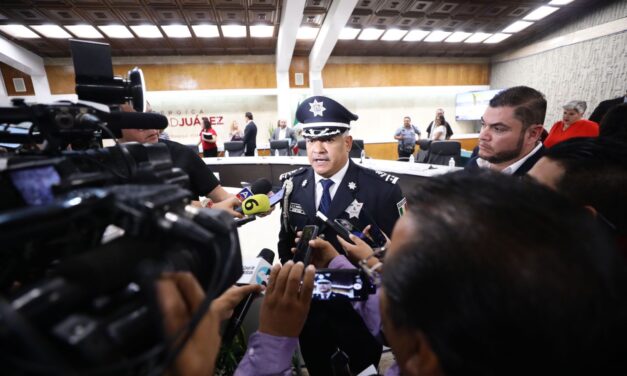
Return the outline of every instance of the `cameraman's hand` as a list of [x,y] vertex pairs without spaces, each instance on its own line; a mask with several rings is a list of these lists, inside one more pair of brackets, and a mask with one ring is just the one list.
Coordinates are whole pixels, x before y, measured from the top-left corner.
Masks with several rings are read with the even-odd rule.
[[238,218],[242,218],[243,214],[233,210],[241,205],[241,203],[236,197],[232,196],[225,199],[219,202],[214,202],[212,209],[218,209],[223,210],[227,212],[234,217]]
[[309,246],[313,249],[311,253],[311,263],[317,268],[326,268],[334,257],[340,256],[339,255],[338,251],[334,248],[332,244],[327,241],[323,239],[318,237],[309,241]]
[[301,262],[295,264],[290,260],[282,266],[277,264],[272,267],[269,286],[267,287],[265,297],[261,307],[259,331],[270,335],[286,337],[297,337],[300,333],[307,317],[312,296],[315,268],[311,265],[305,268]]
[[374,251],[367,243],[355,235],[351,234],[350,237],[351,240],[354,244],[349,243],[339,236],[337,238],[339,242],[342,247],[346,252],[350,260],[354,262],[357,262],[366,258],[371,255]]

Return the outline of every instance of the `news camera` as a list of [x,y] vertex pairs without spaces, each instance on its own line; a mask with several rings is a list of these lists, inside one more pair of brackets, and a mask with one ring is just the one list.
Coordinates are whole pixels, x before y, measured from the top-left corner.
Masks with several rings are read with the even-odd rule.
[[[142,145],[133,143],[102,147],[102,138],[115,138],[126,128],[165,128],[168,120],[157,114],[116,112],[116,105],[131,100],[136,110],[143,110],[145,96],[141,71],[136,68],[128,81],[97,73],[112,64],[108,45],[71,41],[79,103],[61,102],[48,105],[13,101],[13,107],[0,108],[0,144],[9,150],[0,157],[0,329],[0,361],[8,374],[157,374],[164,370],[180,350],[195,327],[191,324],[175,339],[166,338],[153,284],[164,271],[191,271],[206,291],[205,310],[211,300],[237,281],[242,272],[240,247],[234,220],[225,212],[192,207],[187,174],[173,166],[169,151],[164,144]],[[86,72],[86,63],[94,64]]]

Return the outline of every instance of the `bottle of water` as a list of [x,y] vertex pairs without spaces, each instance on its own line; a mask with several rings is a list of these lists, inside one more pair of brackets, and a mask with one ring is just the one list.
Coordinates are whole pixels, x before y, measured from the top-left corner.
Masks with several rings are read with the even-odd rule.
[[360,155],[360,160],[361,158],[360,163],[364,164],[363,163],[365,158],[366,158],[366,154],[364,149],[362,149]]
[[454,168],[455,166],[455,161],[453,157],[452,156],[449,160],[448,165],[449,168]]
[[410,154],[409,159],[409,163],[415,163],[415,158],[413,154]]
[[229,151],[227,150],[224,151],[224,156],[227,157],[229,157]]
[[280,154],[279,155],[279,150],[277,149],[275,149],[275,154],[274,155],[278,157]]

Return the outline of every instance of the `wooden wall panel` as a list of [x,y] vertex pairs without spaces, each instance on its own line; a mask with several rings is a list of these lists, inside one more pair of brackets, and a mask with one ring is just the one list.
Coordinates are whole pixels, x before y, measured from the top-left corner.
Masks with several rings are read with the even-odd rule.
[[489,64],[472,64],[466,63],[464,64],[327,64],[322,72],[324,87],[329,88],[356,87],[408,86],[434,86],[489,85]]
[[[8,96],[18,96],[35,95],[33,84],[30,75],[25,73],[6,64],[0,62],[0,69],[6,90]],[[18,92],[15,89],[13,81],[13,78],[20,78],[24,79],[26,91]]]
[[[276,88],[275,64],[154,64],[152,65],[141,65],[146,81],[147,90],[153,91],[199,90],[224,89]],[[52,94],[74,94],[74,72],[72,66],[63,66],[51,65],[45,67]],[[127,71],[134,67],[133,65],[114,65],[114,75],[126,75]]]
[[[309,59],[306,57],[300,57],[294,56],[292,59],[289,70],[289,74],[290,88],[309,88]],[[295,80],[294,73],[303,73],[304,77],[304,85],[299,86],[295,84]]]
[[397,142],[391,142],[387,143],[366,143],[364,146],[367,156],[374,159],[393,160],[397,160],[398,156],[397,149]]

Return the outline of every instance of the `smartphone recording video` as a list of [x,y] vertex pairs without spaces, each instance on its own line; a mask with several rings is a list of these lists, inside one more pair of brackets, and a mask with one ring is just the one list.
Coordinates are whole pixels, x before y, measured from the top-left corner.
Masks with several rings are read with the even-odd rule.
[[374,286],[366,275],[358,269],[320,269],[316,271],[314,282],[313,300],[321,300],[321,301],[342,299],[352,301],[360,301],[367,300],[369,295],[374,293],[376,290]]
[[311,255],[311,249],[309,246],[309,241],[316,238],[318,234],[318,226],[314,225],[308,225],[303,228],[301,238],[297,246],[297,250],[293,258],[294,263],[303,262],[305,266],[310,265]]

